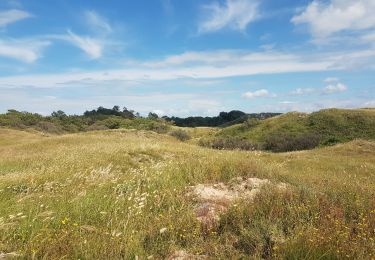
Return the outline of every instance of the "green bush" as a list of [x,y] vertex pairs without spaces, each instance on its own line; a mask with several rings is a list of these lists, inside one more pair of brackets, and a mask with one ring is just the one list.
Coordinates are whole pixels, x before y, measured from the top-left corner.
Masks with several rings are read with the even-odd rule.
[[103,119],[103,123],[107,128],[112,129],[119,129],[121,125],[122,120],[119,118],[112,117],[104,120]]
[[[151,120],[151,121],[150,125],[149,123],[146,129],[147,130],[153,131],[160,134],[164,134],[167,133],[170,127],[170,126],[166,124],[166,122],[159,120]],[[148,120],[150,120],[149,118]]]
[[313,149],[319,145],[321,139],[319,135],[312,133],[305,133],[297,135],[293,135],[286,133],[275,133],[275,134],[268,136],[265,141],[264,148],[265,150],[269,150],[275,152],[283,152],[303,150]]

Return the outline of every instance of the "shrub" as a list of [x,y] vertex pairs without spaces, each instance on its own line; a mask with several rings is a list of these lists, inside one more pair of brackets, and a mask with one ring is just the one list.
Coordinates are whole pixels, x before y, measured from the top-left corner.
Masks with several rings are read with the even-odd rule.
[[220,137],[222,138],[206,139],[202,139],[199,141],[199,145],[212,148],[215,149],[236,150],[256,150],[258,147],[258,145],[250,142],[246,140],[234,137]]
[[45,132],[56,134],[59,134],[63,133],[63,130],[58,126],[51,122],[41,121],[42,122],[38,122],[36,126],[37,129],[42,131]]
[[186,141],[190,139],[191,139],[191,137],[188,132],[187,132],[183,130],[179,129],[180,130],[177,130],[170,132],[170,135],[181,141]]
[[116,129],[120,128],[121,124],[121,119],[119,118],[110,118],[103,120],[103,123],[107,128],[112,129]]
[[106,130],[110,129],[108,127],[104,125],[99,123],[95,123],[95,124],[89,126],[86,130],[89,131],[97,131],[102,130]]
[[164,121],[160,121],[152,120],[150,124],[147,125],[146,130],[154,131],[155,132],[160,134],[164,134],[167,133],[170,127],[170,126],[165,123]]
[[319,145],[321,139],[320,136],[314,133],[305,133],[297,135],[293,135],[285,133],[276,133],[278,134],[273,134],[266,138],[264,146],[264,150],[269,150],[275,152],[282,152],[293,151],[313,149]]

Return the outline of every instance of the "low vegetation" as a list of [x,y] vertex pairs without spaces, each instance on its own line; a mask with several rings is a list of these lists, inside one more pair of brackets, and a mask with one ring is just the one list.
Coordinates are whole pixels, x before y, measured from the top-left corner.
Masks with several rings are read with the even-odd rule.
[[[0,257],[15,257],[29,259],[161,259],[171,257],[188,257],[200,256],[219,259],[373,259],[375,255],[375,157],[374,110],[325,110],[309,114],[291,113],[263,120],[251,119],[239,125],[223,128],[179,128],[151,113],[147,118],[142,118],[130,111],[134,116],[116,108],[91,111],[82,116],[68,116],[59,111],[48,117],[13,110],[1,116],[0,141]],[[260,148],[277,152],[300,150],[304,151],[280,153],[261,152]]]
[[291,151],[308,150],[316,147],[320,144],[321,136],[315,133],[308,133],[296,134],[294,135],[285,133],[281,133],[277,135],[271,135],[266,138],[264,142],[263,149],[275,152],[286,152]]
[[[24,130],[34,130],[52,134],[59,134],[114,129],[132,129],[153,131],[159,133],[168,133],[181,141],[185,141],[198,138],[197,142],[203,146],[216,149],[239,150],[266,150],[276,152],[283,152],[312,149],[319,146],[325,146],[350,141],[358,138],[369,140],[375,140],[375,109],[350,110],[336,109],[323,110],[309,114],[294,112],[276,116],[272,113],[249,114],[239,111],[221,112],[218,117],[208,117],[202,120],[195,116],[183,119],[174,117],[170,118],[166,117],[161,118],[153,113],[149,113],[148,117],[142,117],[137,113],[126,108],[120,109],[117,105],[111,109],[100,107],[95,110],[87,111],[82,115],[67,115],[62,111],[53,112],[50,117],[37,114],[12,110],[0,115],[0,126]],[[205,125],[207,120],[208,124],[228,126],[211,131],[217,134],[204,134],[196,137],[197,132],[203,133],[202,129],[188,127],[184,129],[171,127],[175,124],[180,125]],[[243,122],[239,124],[231,125],[237,122]]]
[[251,119],[243,123],[225,128],[218,132],[215,138],[225,141],[227,139],[235,138],[252,143],[261,149],[280,152],[311,149],[318,146],[325,146],[350,141],[359,138],[369,140],[375,140],[375,109],[361,109],[355,110],[333,109],[327,109],[309,114],[292,112],[275,117],[263,120]]
[[15,111],[17,110],[8,110],[8,112],[4,114],[0,114],[0,126],[24,130],[35,130],[47,133],[54,134],[74,133],[87,131],[100,130],[117,129],[122,128],[131,129],[148,130],[160,133],[166,133],[172,124],[152,113],[147,117],[140,117],[139,114],[124,107],[122,111],[117,105],[111,109],[100,107],[97,110],[87,111],[82,115],[67,115],[62,111],[53,112],[50,116],[44,116],[34,113]]
[[[295,153],[266,153],[258,151],[231,151],[206,149],[189,142],[181,142],[174,137],[149,131],[121,129],[80,133],[65,135],[44,135],[38,132],[27,132],[0,128],[0,254],[32,259],[103,259],[166,258],[172,255],[201,255],[216,259],[260,258],[299,259],[371,259],[375,257],[375,204],[374,200],[375,180],[375,142],[358,140],[330,147]],[[285,183],[287,188],[281,190],[269,185],[263,186],[252,200],[238,199],[228,206],[216,223],[209,228],[204,228],[195,215],[195,200],[189,194],[189,187],[201,184],[214,186],[219,183],[228,184],[238,177],[245,178],[258,178],[274,184]]]
[[255,150],[258,148],[257,145],[255,145],[246,140],[241,139],[236,137],[228,137],[224,138],[212,138],[200,139],[199,141],[199,145],[215,149],[226,150]]
[[170,135],[176,138],[181,141],[186,141],[190,139],[191,139],[191,138],[190,134],[186,131],[179,129],[175,130],[171,132],[170,131]]

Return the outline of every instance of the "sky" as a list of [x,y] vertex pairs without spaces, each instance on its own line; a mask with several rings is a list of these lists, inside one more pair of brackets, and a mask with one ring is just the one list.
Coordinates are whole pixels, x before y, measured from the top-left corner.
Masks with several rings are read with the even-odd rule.
[[294,111],[309,112],[331,107],[344,108],[375,107],[375,0],[128,0],[0,0],[0,114],[12,109],[47,115],[56,110],[62,110],[69,114],[81,114],[86,110],[91,110],[100,106],[109,107],[116,105],[134,110],[144,115],[151,111],[161,115],[187,116],[196,115],[209,116],[216,115],[221,111],[240,110],[251,113],[258,112],[283,112]]

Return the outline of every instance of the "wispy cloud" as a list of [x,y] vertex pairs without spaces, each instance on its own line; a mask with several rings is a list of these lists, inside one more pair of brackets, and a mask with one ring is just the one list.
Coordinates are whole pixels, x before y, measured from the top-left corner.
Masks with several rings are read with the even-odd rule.
[[242,96],[246,98],[251,98],[262,97],[266,97],[270,96],[270,94],[268,90],[264,89],[262,89],[252,92],[245,92]]
[[95,39],[88,36],[81,36],[76,34],[69,30],[68,29],[68,34],[64,38],[69,42],[82,50],[92,59],[97,59],[101,57],[103,52],[103,45],[100,41],[100,40]]
[[89,58],[94,60],[101,58],[104,54],[104,50],[110,45],[115,45],[112,38],[114,31],[112,27],[105,17],[101,16],[96,11],[90,10],[84,12],[85,25],[87,25],[91,35],[84,35],[75,33],[71,30],[67,30],[67,33],[64,35],[53,35],[48,37],[55,39],[62,40],[68,42],[78,48],[82,50]]
[[303,95],[312,93],[316,92],[316,89],[312,88],[298,88],[296,89],[290,92],[292,93],[289,94],[294,95]]
[[295,101],[280,101],[279,104],[284,104],[286,105],[291,104],[295,104],[299,102]]
[[108,34],[112,32],[113,31],[112,27],[108,21],[107,20],[107,19],[100,15],[95,11],[91,10],[84,12],[84,15],[86,22],[94,33],[103,34]]
[[0,27],[5,27],[8,25],[27,18],[31,18],[32,16],[31,14],[25,11],[16,9],[13,9],[5,11],[0,11]]
[[30,39],[9,39],[7,40],[0,40],[0,56],[17,60],[27,63],[32,63],[41,57],[43,49],[49,45],[50,45],[50,41],[45,41]]
[[313,0],[303,11],[303,12],[293,17],[291,21],[296,25],[303,24],[307,25],[310,32],[315,39],[322,40],[341,33],[350,32],[364,32],[366,30],[375,28],[375,17],[373,13],[375,9],[375,0],[359,0],[355,1],[341,0],[331,0],[329,3],[317,0]]
[[75,33],[68,29],[66,34],[56,35],[48,35],[43,37],[52,40],[59,40],[67,42],[76,47],[80,49],[91,59],[97,59],[101,58],[103,54],[103,50],[105,43],[100,39],[94,38],[90,36],[83,35],[79,35]]
[[226,0],[224,4],[216,2],[212,4],[203,6],[204,15],[205,17],[199,24],[198,31],[201,33],[212,32],[227,28],[240,31],[244,31],[248,25],[259,17],[259,13],[258,9],[259,3],[257,0]]
[[335,83],[339,81],[339,78],[335,77],[329,77],[325,79],[324,82],[327,83]]
[[[160,61],[145,62],[137,61],[118,69],[112,69],[82,72],[78,73],[67,73],[44,75],[28,75],[8,77],[0,77],[0,85],[9,83],[18,86],[27,86],[32,85],[49,88],[70,85],[70,82],[90,81],[99,84],[110,81],[157,81],[183,79],[214,79],[214,80],[240,76],[247,76],[263,74],[272,74],[298,72],[337,71],[347,69],[341,61],[344,57],[347,63],[355,62],[357,58],[363,57],[363,52],[325,53],[314,56],[308,54],[268,53],[258,53],[228,50],[229,51],[222,51],[203,53],[195,58],[189,57],[180,59],[184,54],[168,57]],[[80,37],[75,36],[76,44],[81,44],[84,49],[94,57],[99,57],[101,54],[101,48],[94,45],[93,50],[87,49],[86,41],[82,41]],[[372,53],[366,52],[367,57],[375,57],[375,53],[369,56]],[[374,65],[373,59],[370,65]],[[219,55],[223,53],[223,58]],[[173,57],[178,57],[176,61]]]
[[239,64],[251,63],[255,64],[271,62],[285,62],[285,63],[297,61],[299,58],[297,55],[289,53],[285,53],[273,51],[255,52],[246,51],[242,50],[214,50],[216,51],[189,52],[185,52],[181,54],[169,56],[161,60],[155,61],[149,61],[144,63],[145,66],[155,68],[167,67],[169,66],[204,65],[223,66],[234,63]]

